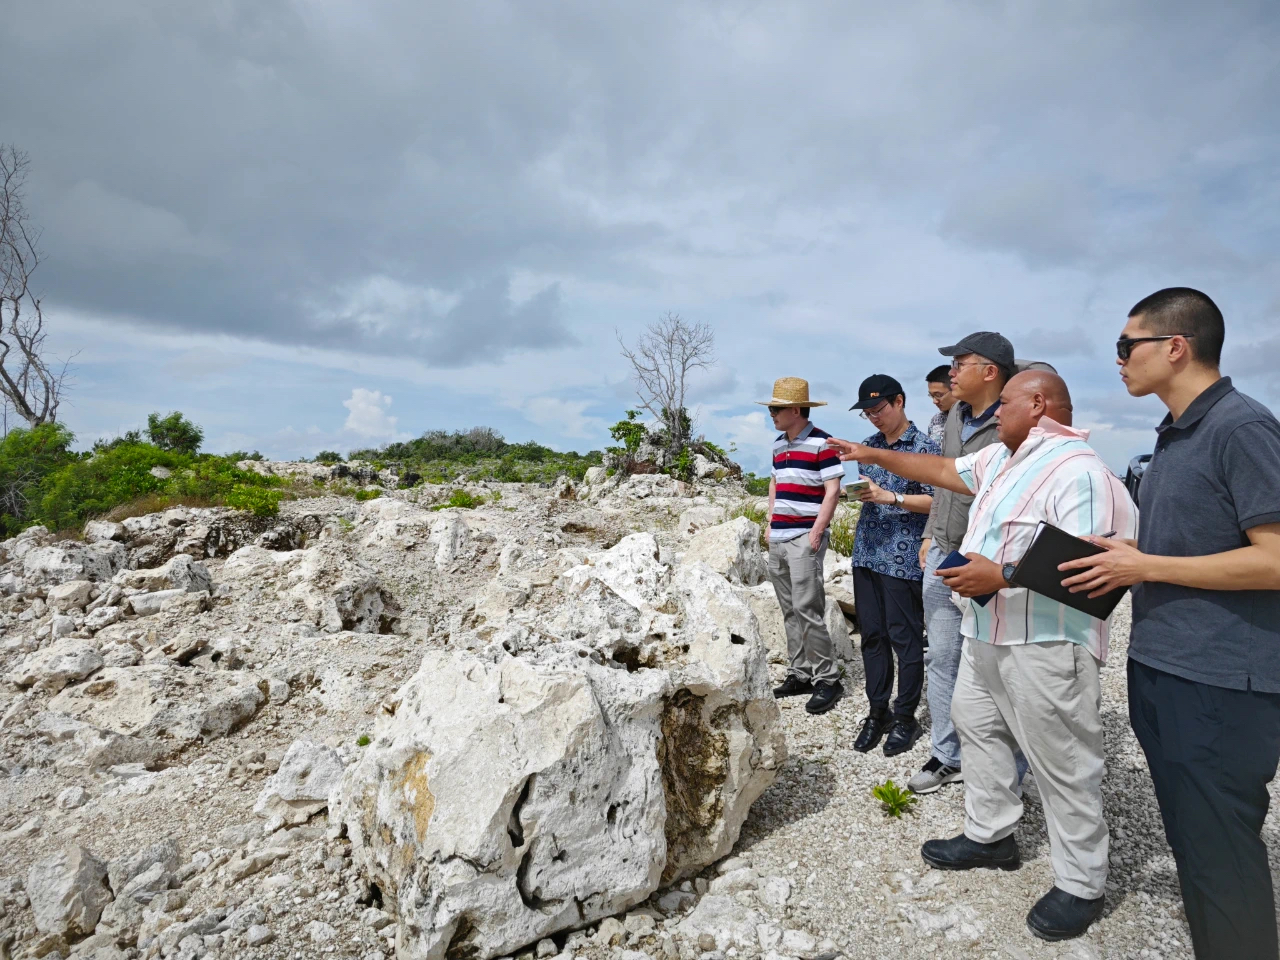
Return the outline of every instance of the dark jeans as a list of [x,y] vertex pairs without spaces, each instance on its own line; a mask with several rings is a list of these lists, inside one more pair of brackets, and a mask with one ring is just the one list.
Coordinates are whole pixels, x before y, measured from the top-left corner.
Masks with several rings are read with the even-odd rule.
[[853,573],[855,606],[859,626],[868,700],[873,710],[887,710],[893,689],[895,654],[898,667],[898,695],[893,705],[894,716],[913,717],[922,695],[924,672],[922,582],[900,579],[855,566]]
[[1276,960],[1278,955],[1276,917],[1267,848],[1259,835],[1270,804],[1267,784],[1274,778],[1280,758],[1280,695],[1228,689],[1181,678],[1130,659],[1127,666],[1130,720],[1149,765],[1168,840],[1173,852],[1197,959]]

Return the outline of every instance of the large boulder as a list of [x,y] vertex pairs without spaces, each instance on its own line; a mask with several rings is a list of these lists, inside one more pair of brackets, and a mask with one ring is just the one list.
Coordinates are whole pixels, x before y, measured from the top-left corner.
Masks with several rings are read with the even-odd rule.
[[35,862],[28,871],[25,890],[30,902],[37,928],[42,933],[75,941],[92,934],[104,908],[112,899],[112,893],[107,884],[108,867],[83,847],[75,846],[52,854]]
[[186,554],[176,554],[159,567],[151,569],[131,570],[123,571],[115,577],[115,582],[124,587],[133,588],[148,592],[179,590],[186,592],[211,591],[212,581],[207,567]]
[[[515,658],[494,643],[480,653],[429,651],[419,670],[387,705],[370,744],[346,774],[330,816],[347,827],[355,861],[398,913],[397,954],[403,958],[468,957],[481,960],[508,954],[549,935],[615,914],[647,898],[662,885],[699,871],[731,850],[750,805],[773,780],[786,752],[778,708],[770,693],[764,651],[752,614],[730,585],[704,564],[680,568],[668,603],[680,609],[680,625],[666,645],[667,659],[653,667],[619,663],[581,642],[545,644]],[[642,534],[612,558],[630,557],[634,568],[654,573],[656,546]],[[622,578],[618,587],[640,600],[652,590]],[[609,576],[620,568],[597,557],[590,567]]]
[[21,558],[25,579],[38,583],[63,583],[76,580],[99,582],[108,581],[127,564],[127,551],[121,543],[103,540],[90,543],[63,541],[30,549]]
[[433,523],[430,530],[428,541],[434,552],[434,563],[438,569],[445,570],[465,555],[470,539],[470,531],[464,519],[456,511],[449,511],[441,514]]
[[74,580],[62,583],[49,588],[46,595],[47,605],[56,611],[62,612],[85,607],[92,598],[95,586],[92,582],[85,580]]
[[733,582],[751,586],[762,582],[766,576],[766,563],[759,544],[760,530],[758,525],[746,517],[737,517],[730,521],[706,528],[695,534],[690,540],[684,554],[684,563],[704,562],[722,576]]
[[90,642],[82,639],[62,638],[49,647],[27,656],[6,678],[19,687],[34,687],[55,692],[92,674],[103,666],[104,660],[96,646]]
[[254,807],[255,813],[287,825],[301,824],[326,807],[331,793],[340,782],[344,767],[341,759],[331,747],[309,740],[299,740],[291,744],[276,773],[270,777],[260,793]]

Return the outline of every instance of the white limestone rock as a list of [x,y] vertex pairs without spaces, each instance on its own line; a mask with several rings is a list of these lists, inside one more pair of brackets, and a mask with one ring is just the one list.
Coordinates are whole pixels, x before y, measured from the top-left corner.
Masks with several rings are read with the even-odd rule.
[[346,630],[358,633],[388,633],[398,612],[371,569],[333,541],[324,541],[302,552],[302,558],[288,574],[290,596],[301,602],[312,623],[325,633],[335,633]]
[[759,912],[743,906],[729,895],[707,895],[702,898],[697,905],[676,927],[676,931],[683,936],[696,942],[704,934],[714,939],[716,950],[725,951],[731,948],[754,951],[759,943],[757,927],[766,921]]
[[104,907],[112,900],[112,893],[107,884],[107,866],[83,847],[75,846],[43,858],[32,865],[27,874],[25,891],[29,898],[37,929],[42,933],[74,940],[93,934]]
[[56,692],[73,683],[91,675],[103,666],[103,659],[96,646],[90,641],[69,638],[59,640],[51,646],[27,656],[7,677],[10,682],[22,687],[29,687]]
[[677,532],[686,535],[691,535],[708,528],[724,523],[726,516],[726,511],[724,507],[713,505],[702,505],[688,508],[681,513],[676,526]]
[[75,609],[86,607],[92,598],[95,585],[87,580],[75,580],[62,583],[49,588],[46,595],[46,601],[49,607],[59,612],[64,612]]
[[431,527],[428,542],[434,550],[434,562],[436,567],[441,570],[447,569],[466,554],[470,538],[470,532],[465,520],[456,511],[444,511],[436,519]]
[[89,542],[106,541],[115,541],[124,540],[126,531],[123,525],[115,522],[99,520],[93,520],[86,523],[84,529],[85,540]]
[[730,521],[701,530],[690,539],[683,558],[684,563],[704,562],[722,576],[735,583],[751,586],[761,583],[767,577],[765,560],[759,545],[760,527],[746,517],[738,517]]
[[723,857],[735,841],[750,804],[772,781],[786,754],[777,707],[770,694],[759,635],[735,645],[724,630],[694,636],[687,659],[663,668],[631,670],[598,662],[585,647],[569,643],[549,645],[515,659],[495,650],[487,657],[432,651],[394,700],[394,715],[383,715],[371,744],[347,773],[331,818],[346,825],[355,861],[398,907],[397,955],[440,960],[448,951],[465,950],[478,960],[509,954],[548,935],[624,911],[666,884]]
[[74,541],[61,541],[50,545],[37,547],[26,552],[21,558],[24,579],[40,583],[63,583],[75,580],[87,580],[97,583],[108,581],[127,565],[127,552],[122,544],[112,541],[99,541],[91,543],[82,543]]
[[153,569],[123,571],[115,576],[114,582],[123,587],[137,589],[150,593],[177,590],[192,593],[211,590],[213,585],[208,569],[204,564],[185,554],[176,554],[161,566]]
[[[749,605],[759,624],[760,632],[771,662],[786,663],[788,659],[785,624],[775,592],[771,584],[766,583],[741,591],[741,595]],[[849,626],[838,601],[828,595],[826,603],[824,621],[832,638],[836,659],[847,662],[854,662],[856,653],[849,630]]]
[[658,543],[651,533],[638,533],[627,536],[609,550],[593,554],[581,565],[570,569],[562,575],[559,582],[562,588],[571,595],[583,595],[593,583],[602,584],[619,597],[637,609],[655,606],[666,581],[668,567],[660,562]]
[[278,819],[286,825],[297,825],[305,822],[328,805],[330,794],[340,783],[345,766],[336,751],[326,745],[309,740],[298,740],[291,744],[276,773],[269,778],[259,795],[253,809],[255,813],[272,820]]

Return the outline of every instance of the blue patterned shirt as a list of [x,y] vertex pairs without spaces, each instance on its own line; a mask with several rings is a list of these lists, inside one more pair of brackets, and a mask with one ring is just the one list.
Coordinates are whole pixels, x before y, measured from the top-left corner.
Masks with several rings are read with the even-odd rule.
[[[919,566],[918,555],[928,517],[928,513],[913,513],[902,507],[865,502],[861,506],[853,551],[852,566],[866,568],[882,574],[911,581],[922,581],[923,573]],[[895,444],[889,445],[880,431],[863,442],[866,446],[910,453],[940,454],[940,447],[910,422],[907,428]],[[933,495],[933,488],[929,485],[906,480],[878,466],[859,463],[862,474],[886,490],[905,495]]]

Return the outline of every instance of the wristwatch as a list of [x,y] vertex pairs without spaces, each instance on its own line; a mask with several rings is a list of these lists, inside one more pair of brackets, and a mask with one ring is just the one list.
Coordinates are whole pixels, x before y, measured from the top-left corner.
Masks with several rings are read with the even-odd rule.
[[902,493],[894,493],[895,502],[898,507],[902,507],[904,504],[905,498]]
[[1018,565],[1014,563],[1007,563],[1002,566],[1002,575],[1005,581],[1009,586],[1013,587],[1012,577]]

